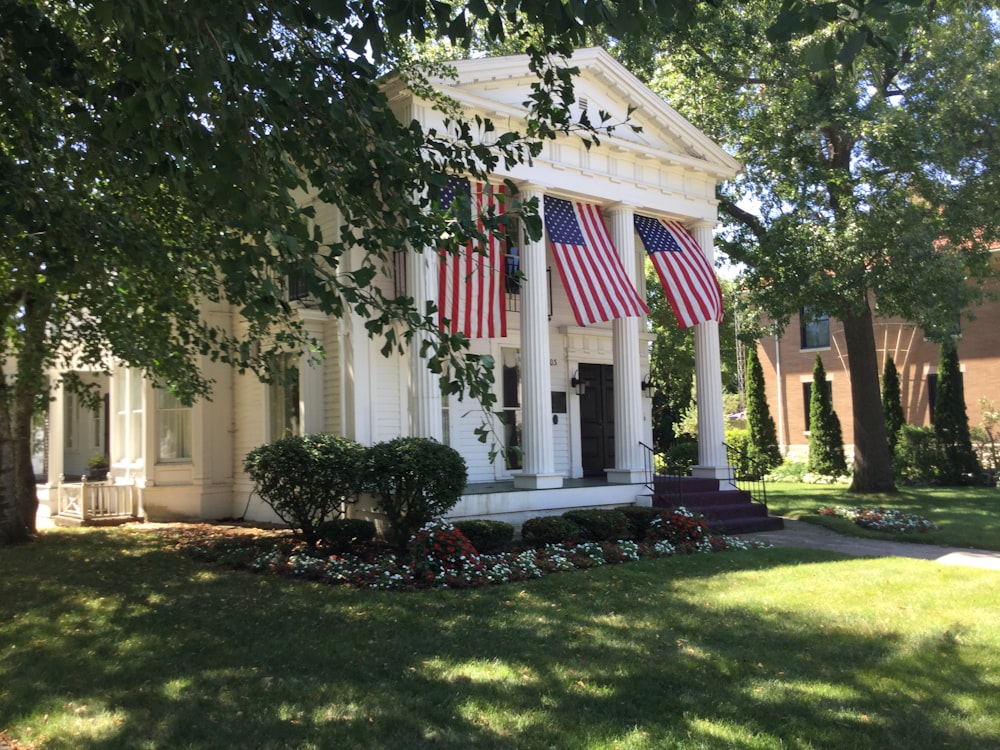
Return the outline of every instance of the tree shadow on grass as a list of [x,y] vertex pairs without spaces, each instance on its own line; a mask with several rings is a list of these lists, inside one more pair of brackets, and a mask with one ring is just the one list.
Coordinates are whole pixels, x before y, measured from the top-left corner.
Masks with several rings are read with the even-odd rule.
[[[553,576],[538,581],[476,590],[408,594],[360,591],[227,571],[197,564],[141,536],[94,532],[45,542],[47,549],[0,551],[0,562],[8,571],[0,600],[0,727],[12,732],[31,715],[50,715],[56,727],[46,739],[46,748],[329,748],[768,747],[859,748],[984,747],[983,724],[1000,713],[996,679],[978,664],[960,628],[931,629],[917,644],[863,622],[851,627],[817,612],[728,601],[705,587],[721,575],[748,570],[767,579],[790,565],[815,564],[823,575],[859,575],[859,566],[840,569],[832,552],[777,550],[674,558]],[[43,557],[54,571],[30,567]]]

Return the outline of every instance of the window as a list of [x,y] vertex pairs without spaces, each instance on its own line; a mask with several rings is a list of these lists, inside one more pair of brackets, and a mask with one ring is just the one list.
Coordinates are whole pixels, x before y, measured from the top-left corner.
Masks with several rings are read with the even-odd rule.
[[92,445],[98,449],[102,449],[104,444],[104,439],[105,425],[104,414],[107,407],[107,395],[107,393],[92,411],[92,428],[93,432],[92,439]]
[[192,455],[191,448],[191,416],[192,408],[183,404],[177,396],[166,389],[158,389],[158,407],[157,411],[158,423],[158,460],[166,462],[175,461],[189,461]]
[[[811,407],[811,397],[813,381],[806,381],[802,383],[804,406],[804,428],[807,433],[810,431]],[[827,395],[832,405],[832,381],[826,379],[825,384]]]
[[820,313],[810,308],[801,308],[800,313],[800,325],[801,349],[830,348],[830,337],[829,316],[824,313]]
[[143,459],[142,444],[144,382],[141,371],[123,366],[116,368],[113,384],[116,392],[115,407],[115,425],[112,452],[114,463],[118,465],[140,465]]
[[508,310],[516,311],[519,307],[518,300],[511,298],[520,294],[521,279],[520,274],[520,263],[521,229],[519,220],[512,216],[504,216],[504,229],[506,233],[506,244],[504,278],[505,290],[508,296]]
[[934,416],[936,401],[937,377],[937,372],[933,372],[926,375],[926,380],[929,412],[928,421],[932,426],[934,423]]
[[292,435],[299,435],[301,426],[300,411],[300,397],[298,356],[288,353],[279,356],[272,367],[271,372],[272,381],[268,388],[268,398],[269,434],[272,441]]
[[288,301],[301,301],[308,300],[310,296],[307,277],[305,272],[291,273],[286,278],[286,292]]
[[76,396],[71,392],[67,391],[65,398],[65,411],[64,428],[65,448],[72,451],[75,447],[74,443],[76,428],[76,419],[77,411]]
[[502,367],[501,379],[502,395],[502,416],[504,424],[504,444],[507,469],[522,469],[521,440],[521,416],[520,401],[521,397],[520,350],[505,347],[501,351]]
[[506,261],[505,276],[505,287],[508,295],[518,295],[520,292],[520,284],[521,280],[519,275],[520,267],[519,248],[508,240],[508,249],[505,257]]
[[450,378],[450,372],[446,369],[440,379],[439,385],[441,388],[442,397],[441,401],[442,427],[442,437],[441,441],[443,445],[451,446],[451,429],[450,420],[451,416],[450,401],[450,395],[444,386]]

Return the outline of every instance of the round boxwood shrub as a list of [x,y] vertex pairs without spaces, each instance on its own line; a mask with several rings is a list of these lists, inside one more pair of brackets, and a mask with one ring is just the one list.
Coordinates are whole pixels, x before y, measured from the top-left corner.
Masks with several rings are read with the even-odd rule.
[[514,525],[502,521],[482,519],[469,519],[455,522],[454,527],[462,532],[473,545],[477,551],[483,554],[491,554],[505,550],[511,545],[514,533]]
[[660,513],[662,509],[646,506],[626,506],[618,509],[619,512],[626,517],[628,524],[628,534],[627,538],[635,540],[641,540],[645,538],[650,521]]
[[365,482],[368,489],[377,499],[376,508],[385,514],[389,527],[389,541],[403,550],[410,536],[427,523],[441,517],[457,503],[466,484],[467,472],[465,461],[457,451],[430,438],[402,437],[374,445],[367,451]]
[[365,454],[365,448],[353,440],[327,434],[290,436],[256,448],[249,452],[244,461],[244,470],[255,484],[255,491],[280,519],[297,531],[308,545],[313,546],[319,541],[318,526],[328,519],[342,515],[344,504],[355,502],[362,487],[361,480]]
[[374,538],[376,530],[375,524],[370,520],[354,518],[339,518],[323,522],[318,529],[319,536],[323,544],[331,550],[336,551],[347,551],[353,548],[369,544]]
[[905,483],[928,484],[938,484],[942,466],[946,461],[946,456],[937,434],[932,427],[922,427],[904,424],[897,434],[893,467],[897,480]]
[[575,522],[563,516],[542,516],[529,519],[522,525],[521,533],[522,539],[525,543],[535,545],[555,544],[578,541],[581,536],[581,529]]
[[581,536],[584,540],[600,542],[605,541],[615,541],[623,539],[628,535],[628,518],[617,509],[575,509],[567,512],[562,515],[577,524],[581,530]]

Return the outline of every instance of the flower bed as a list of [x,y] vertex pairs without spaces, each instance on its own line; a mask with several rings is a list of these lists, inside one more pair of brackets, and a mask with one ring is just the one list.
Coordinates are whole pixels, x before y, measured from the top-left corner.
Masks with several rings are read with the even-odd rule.
[[680,526],[675,533],[666,533],[671,523],[665,522],[644,541],[592,542],[553,544],[492,554],[479,554],[460,531],[445,521],[435,521],[425,525],[411,538],[406,557],[375,548],[357,553],[327,554],[305,546],[228,544],[218,540],[209,545],[199,545],[191,550],[198,558],[236,568],[370,589],[405,590],[433,587],[465,588],[527,580],[554,573],[663,557],[681,553],[703,553],[727,550],[744,550],[768,545],[727,536],[708,536],[704,523],[683,508],[673,511]]
[[861,527],[883,532],[900,533],[926,532],[935,528],[934,524],[930,520],[918,515],[905,513],[896,509],[880,507],[874,508],[834,506],[828,506],[820,509],[819,514],[824,515],[841,517],[850,520]]

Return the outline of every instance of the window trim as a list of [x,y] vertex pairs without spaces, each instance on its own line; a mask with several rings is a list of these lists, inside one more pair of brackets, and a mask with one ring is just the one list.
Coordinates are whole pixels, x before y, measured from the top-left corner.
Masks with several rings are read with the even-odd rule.
[[[831,346],[830,316],[826,313],[812,315],[809,307],[802,307],[799,312],[800,351],[812,351],[829,350]],[[807,340],[807,332],[813,327],[820,324],[825,324],[826,330],[825,343],[809,344]]]

